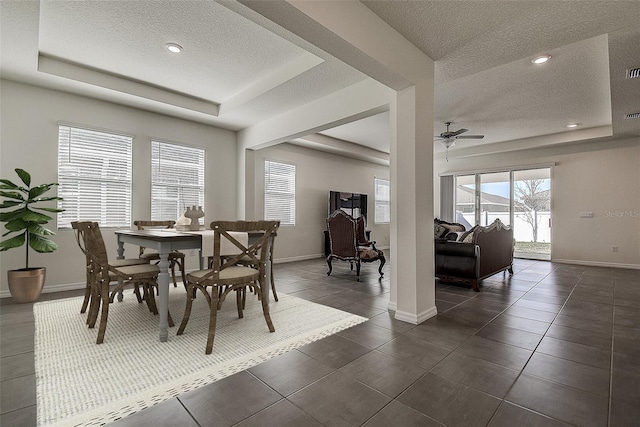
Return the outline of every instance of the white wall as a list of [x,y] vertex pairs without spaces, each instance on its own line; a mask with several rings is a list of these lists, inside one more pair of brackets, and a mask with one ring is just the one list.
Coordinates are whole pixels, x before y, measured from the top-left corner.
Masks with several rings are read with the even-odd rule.
[[321,256],[324,252],[324,233],[328,211],[328,193],[332,190],[368,194],[368,227],[371,231],[371,239],[377,240],[377,247],[383,248],[389,246],[389,224],[375,224],[374,217],[375,208],[374,177],[389,179],[389,167],[317,151],[290,144],[281,144],[253,152],[255,177],[254,218],[262,218],[264,207],[264,160],[267,159],[296,165],[296,226],[281,226],[277,237],[274,255],[276,261],[303,259]]
[[[218,219],[236,219],[236,133],[231,131],[73,95],[3,80],[0,83],[1,106],[0,139],[0,177],[14,181],[18,180],[13,169],[20,167],[30,172],[34,183],[57,182],[57,137],[59,121],[126,133],[134,136],[133,157],[134,166],[133,181],[132,220],[150,218],[150,137],[204,147],[206,151],[205,223]],[[54,220],[48,227],[58,234],[52,238],[60,245],[59,250],[49,254],[30,253],[30,266],[43,266],[47,268],[45,292],[70,284],[82,283],[84,279],[84,261],[71,230],[56,230],[57,226]],[[6,271],[24,267],[24,247],[0,253],[0,295],[7,296]],[[109,229],[103,232],[107,248],[112,247],[115,259],[115,237]],[[137,247],[125,248],[126,255],[137,256]],[[188,262],[188,268],[197,266],[195,257]]]
[[[456,158],[454,152],[450,152],[449,161],[436,161],[435,174],[439,173],[515,167],[555,162],[556,166],[552,169],[552,261],[634,268],[640,268],[640,137],[620,141],[608,141],[577,144],[516,152],[461,158]],[[593,218],[580,218],[580,212],[593,212]],[[439,209],[439,200],[436,194],[436,216]],[[612,246],[617,246],[620,251],[613,253]]]

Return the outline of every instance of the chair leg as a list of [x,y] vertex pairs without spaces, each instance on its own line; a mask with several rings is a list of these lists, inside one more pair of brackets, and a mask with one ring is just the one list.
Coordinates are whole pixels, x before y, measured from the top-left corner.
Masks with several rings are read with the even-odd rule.
[[333,256],[331,255],[329,255],[326,260],[328,265],[329,271],[328,269],[327,275],[330,275],[332,271],[332,260]]
[[[205,354],[211,354],[214,340],[215,336],[215,332],[217,319],[217,307],[218,303],[217,298],[212,298],[210,305],[210,315],[208,335],[207,340],[206,349]],[[213,296],[217,295],[217,293],[212,291]]]
[[84,299],[82,305],[80,313],[85,313],[89,304],[91,296],[91,289],[92,291],[90,273],[87,272],[86,284],[85,291]]
[[246,290],[246,288],[239,288],[235,290],[236,296],[236,297],[238,316],[239,318],[243,318],[243,309],[244,305],[243,300],[243,294],[245,294]]
[[475,292],[479,292],[480,291],[478,286],[478,282],[477,279],[473,279],[471,283],[472,283],[472,288]]
[[174,285],[174,287],[177,287],[176,276],[175,271],[176,261],[172,259],[170,267],[171,269],[172,278]]
[[92,294],[89,309],[89,314],[87,318],[87,324],[90,329],[94,328],[97,319],[101,304],[101,294],[97,286],[93,286],[92,289]]
[[384,256],[380,256],[380,265],[378,270],[381,278],[382,276],[383,278],[383,273],[382,269],[386,262],[386,260]]
[[109,305],[109,284],[107,283],[102,286],[101,298],[102,298],[101,306],[102,305],[100,322],[97,340],[96,343],[99,344],[103,343],[107,325],[108,317]]
[[177,332],[177,335],[182,335],[185,329],[189,319],[192,307],[193,295],[196,291],[194,285],[187,285],[187,293],[186,304],[184,314],[181,323]]
[[360,281],[360,277],[361,263],[358,259],[358,261],[356,261],[356,267],[357,281]]
[[270,274],[270,282],[271,288],[274,298],[277,303],[278,299],[278,298],[275,286],[274,276],[273,269],[273,263],[271,263]]
[[264,317],[270,332],[275,332],[275,328],[272,322],[269,312],[269,302],[267,299],[265,293],[264,282],[263,280],[260,284],[260,292],[262,296],[261,300]]

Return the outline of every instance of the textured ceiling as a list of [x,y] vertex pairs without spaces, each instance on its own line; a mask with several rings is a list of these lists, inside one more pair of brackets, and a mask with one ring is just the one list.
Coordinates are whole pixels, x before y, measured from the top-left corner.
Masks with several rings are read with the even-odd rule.
[[[149,2],[129,1],[107,2],[81,2],[42,2],[40,10],[39,48],[41,53],[111,73],[121,75],[179,92],[221,103],[251,85],[256,79],[256,73],[267,74],[303,54],[304,50],[246,19],[238,19],[238,15],[215,2],[154,1],[151,8]],[[174,54],[165,49],[165,44],[172,42],[180,45],[185,49],[179,54]]]
[[[78,94],[238,131],[307,104],[368,78],[363,74],[281,27],[238,1],[9,1],[0,1],[0,72],[3,78]],[[364,1],[365,6],[435,61],[435,133],[445,131],[444,121],[453,121],[452,129],[467,128],[470,133],[487,135],[483,141],[458,141],[452,152],[491,152],[491,147],[527,147],[526,140],[544,144],[554,141],[574,142],[609,135],[618,138],[640,135],[640,121],[623,120],[624,113],[640,111],[640,79],[629,80],[623,77],[627,67],[640,66],[640,1],[434,1]],[[325,135],[389,153],[389,114],[384,113],[321,132]],[[549,63],[535,67],[529,59],[542,52],[553,55]],[[163,46],[172,41],[185,47],[180,55],[169,54]],[[567,130],[566,123],[580,122],[578,130]],[[276,8],[279,2],[263,2],[261,8]]]

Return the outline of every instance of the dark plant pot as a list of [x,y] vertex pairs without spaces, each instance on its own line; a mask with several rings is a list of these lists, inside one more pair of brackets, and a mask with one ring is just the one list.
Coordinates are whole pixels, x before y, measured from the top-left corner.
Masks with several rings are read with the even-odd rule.
[[45,282],[46,268],[42,267],[37,268],[27,268],[16,270],[8,270],[8,283],[10,292],[14,301],[20,303],[27,303],[34,302],[38,300],[42,291]]

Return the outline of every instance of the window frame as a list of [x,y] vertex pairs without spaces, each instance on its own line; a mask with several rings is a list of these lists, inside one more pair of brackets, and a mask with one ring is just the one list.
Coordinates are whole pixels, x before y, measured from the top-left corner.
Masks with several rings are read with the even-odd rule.
[[[131,222],[133,171],[133,136],[122,132],[60,122],[58,126],[58,196],[64,199],[58,202],[58,207],[66,210],[57,214],[57,229],[71,229],[71,221],[97,221],[102,228],[114,228],[129,227]],[[109,208],[117,205],[117,209]]]
[[[188,144],[170,141],[151,137],[150,142],[151,155],[150,160],[151,175],[150,200],[150,215],[152,220],[177,220],[190,205],[203,206],[205,202],[206,170],[206,149],[202,147]],[[188,169],[195,169],[198,176],[196,184],[163,182],[156,173],[156,167],[161,170],[163,166],[162,149],[174,150],[173,157],[168,159],[164,166],[170,169],[177,167]],[[166,194],[170,193],[172,189],[176,191],[178,203],[173,214],[162,212],[168,208],[154,206],[163,199],[156,194],[161,193],[164,188]],[[201,164],[194,168],[186,168],[184,165],[187,160],[195,157],[199,157]],[[185,192],[189,193],[196,188],[197,201],[194,196],[185,201]],[[183,157],[175,160],[175,151],[184,150]],[[174,174],[161,175],[169,182]],[[155,157],[155,148],[158,144],[158,158]],[[179,177],[186,174],[178,174]],[[169,196],[164,196],[170,200]]]
[[[292,163],[269,159],[265,158],[263,163],[264,169],[264,209],[263,216],[265,220],[279,220],[281,226],[296,226],[296,211],[297,207],[296,200],[297,196],[296,192],[297,180],[297,166]],[[270,190],[269,187],[272,167],[268,167],[268,164],[280,165],[283,169],[292,168],[293,170],[292,176],[288,176],[290,181],[286,184],[294,189],[291,192]],[[269,209],[268,205],[270,200],[274,202],[281,200],[286,200],[285,197],[290,199],[288,207],[284,208],[288,213],[287,217],[275,215],[273,215],[275,209]],[[271,199],[272,194],[276,196],[276,199]]]
[[[390,218],[391,214],[390,210],[391,206],[390,187],[390,180],[386,178],[382,178],[374,177],[374,224],[390,224]],[[388,199],[378,199],[378,189],[379,181],[384,181],[388,189]],[[378,208],[380,207],[385,208],[388,220],[387,221],[379,220],[378,215]]]

